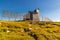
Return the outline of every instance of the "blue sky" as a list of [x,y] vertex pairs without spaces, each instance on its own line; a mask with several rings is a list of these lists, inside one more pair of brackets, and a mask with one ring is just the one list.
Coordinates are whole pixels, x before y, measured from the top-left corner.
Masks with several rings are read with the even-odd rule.
[[60,21],[60,0],[0,0],[0,19],[1,17],[2,10],[9,10],[15,12],[21,12],[25,13],[29,11],[30,9],[32,11],[37,8],[40,8],[40,19],[42,19],[42,16],[45,16],[49,18],[54,21]]

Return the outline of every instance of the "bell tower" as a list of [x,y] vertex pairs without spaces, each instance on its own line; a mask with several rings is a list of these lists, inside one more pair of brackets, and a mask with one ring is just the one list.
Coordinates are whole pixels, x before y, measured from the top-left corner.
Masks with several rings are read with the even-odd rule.
[[39,7],[37,10],[36,8],[36,13],[38,13],[38,15],[40,11]]
[[33,15],[33,20],[38,21],[39,21],[39,15],[40,11],[39,8],[37,9],[35,9]]
[[24,20],[29,20],[40,21],[39,19],[39,15],[40,11],[38,7],[37,9],[36,9],[33,11],[29,11],[28,14],[25,15]]

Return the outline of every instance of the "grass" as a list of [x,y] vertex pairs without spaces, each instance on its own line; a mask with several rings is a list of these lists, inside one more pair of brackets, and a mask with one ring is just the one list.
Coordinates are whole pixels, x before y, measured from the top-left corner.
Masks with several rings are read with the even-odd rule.
[[43,22],[39,22],[35,23],[31,21],[23,21],[19,22],[7,21],[4,21],[0,22],[1,23],[0,26],[0,40],[60,40],[60,22],[45,22],[47,23]]

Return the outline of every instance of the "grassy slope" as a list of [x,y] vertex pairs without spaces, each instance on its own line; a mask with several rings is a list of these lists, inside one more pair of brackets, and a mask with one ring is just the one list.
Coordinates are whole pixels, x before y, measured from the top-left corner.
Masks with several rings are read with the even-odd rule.
[[0,40],[60,40],[60,23],[58,22],[50,22],[44,23],[46,22],[41,22],[34,24],[33,22],[31,25],[31,21],[27,21],[17,22],[13,22],[1,21],[0,24]]

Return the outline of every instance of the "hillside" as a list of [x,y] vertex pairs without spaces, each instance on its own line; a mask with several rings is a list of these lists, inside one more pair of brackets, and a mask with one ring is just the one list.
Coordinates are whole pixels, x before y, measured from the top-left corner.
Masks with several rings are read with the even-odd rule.
[[0,40],[60,40],[60,22],[37,22],[37,23],[30,21],[22,21],[18,22],[6,21],[0,21]]

